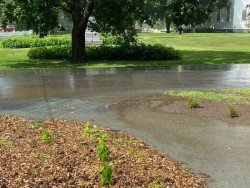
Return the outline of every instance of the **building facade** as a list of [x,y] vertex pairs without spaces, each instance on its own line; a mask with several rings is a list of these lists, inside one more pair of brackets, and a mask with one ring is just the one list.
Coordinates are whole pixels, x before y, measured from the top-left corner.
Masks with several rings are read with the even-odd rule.
[[250,11],[249,7],[246,6],[250,4],[250,0],[232,0],[232,4],[230,8],[227,8],[219,9],[216,11],[211,15],[211,19],[207,23],[202,26],[196,27],[199,28],[205,28],[219,30],[226,30],[230,31],[239,32],[246,30],[250,30],[250,28],[246,25],[250,25],[249,22],[249,17],[248,15]]

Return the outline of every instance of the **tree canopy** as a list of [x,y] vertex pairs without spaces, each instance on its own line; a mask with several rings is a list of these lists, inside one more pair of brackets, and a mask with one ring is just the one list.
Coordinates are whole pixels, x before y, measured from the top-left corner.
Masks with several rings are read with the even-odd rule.
[[36,33],[40,35],[41,37],[45,35],[51,30],[52,30],[58,26],[58,9],[56,5],[57,5],[55,1],[47,0],[39,1],[41,0],[2,0],[2,5],[3,9],[2,14],[4,27],[5,26],[9,23],[15,22],[15,23],[20,25],[27,29],[31,29]]
[[160,19],[165,21],[167,28],[168,32],[170,32],[169,27],[172,22],[181,32],[183,25],[189,25],[193,26],[202,24],[206,22],[210,18],[210,14],[218,8],[229,7],[231,6],[231,0],[145,0],[145,15],[147,15],[145,20],[149,20],[148,23],[152,24],[155,20]]

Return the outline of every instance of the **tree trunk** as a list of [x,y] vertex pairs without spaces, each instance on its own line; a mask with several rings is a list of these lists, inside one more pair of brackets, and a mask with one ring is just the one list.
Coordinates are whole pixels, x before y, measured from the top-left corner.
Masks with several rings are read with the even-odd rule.
[[71,62],[74,63],[83,63],[85,60],[85,36],[86,28],[79,28],[76,26],[74,26],[72,32],[72,57]]
[[170,33],[171,21],[165,21],[166,25],[166,33]]
[[192,24],[191,27],[192,33],[196,33],[196,29],[194,24]]
[[180,35],[183,34],[183,25],[179,25],[178,30]]
[[73,3],[70,9],[70,13],[72,14],[73,23],[72,36],[72,55],[71,62],[74,63],[81,63],[85,62],[86,59],[85,54],[85,35],[89,18],[92,13],[94,9],[94,0],[88,0],[85,6],[80,5],[82,4],[77,0],[73,0]]

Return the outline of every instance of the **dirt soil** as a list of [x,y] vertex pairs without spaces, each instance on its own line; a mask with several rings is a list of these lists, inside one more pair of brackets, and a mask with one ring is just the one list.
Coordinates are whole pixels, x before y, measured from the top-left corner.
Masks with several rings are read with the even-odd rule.
[[[102,164],[97,158],[96,146],[98,139],[96,135],[101,132],[106,132],[108,135],[105,142],[109,150],[108,155],[108,162],[112,162],[112,182],[110,186],[106,185],[106,187],[119,187],[123,188],[128,187],[160,187],[160,185],[167,187],[184,187],[201,188],[206,187],[204,176],[195,174],[180,163],[172,159],[163,152],[154,148],[142,140],[124,132],[113,130],[99,126],[92,125],[92,134],[88,137],[83,130],[84,123],[80,122],[61,120],[56,119],[52,120],[45,120],[41,122],[37,122],[19,117],[2,115],[0,118],[0,188],[11,188],[28,187],[32,188],[61,187],[83,188],[100,187],[101,174],[97,173]],[[44,137],[41,136],[43,132],[40,128],[45,128],[52,135],[50,143],[46,143]],[[157,102],[151,104],[156,106],[159,110],[163,110],[164,106],[160,105],[156,105]],[[176,106],[176,102],[170,103]]]
[[250,125],[250,105],[246,104],[235,104],[234,106],[238,113],[239,117],[232,118],[229,114],[229,109],[230,101],[220,101],[204,99],[198,99],[200,106],[197,108],[191,108],[193,109],[187,107],[187,103],[188,99],[184,97],[168,96],[164,94],[156,94],[152,95],[149,95],[136,97],[132,99],[122,101],[122,102],[115,104],[115,108],[122,109],[126,106],[138,107],[142,109],[145,108],[154,111],[163,112],[161,113],[178,114],[206,117],[213,119],[219,120],[228,124],[233,125]]

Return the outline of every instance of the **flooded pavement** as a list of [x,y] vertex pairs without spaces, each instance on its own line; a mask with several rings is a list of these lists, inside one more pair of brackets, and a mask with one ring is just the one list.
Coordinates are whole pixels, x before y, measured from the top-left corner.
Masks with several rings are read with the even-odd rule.
[[[227,188],[234,187],[246,188],[250,187],[250,152],[249,148],[250,138],[250,121],[248,126],[238,125],[234,126],[209,118],[184,115],[168,114],[149,108],[134,100],[137,96],[143,96],[170,90],[188,89],[211,90],[223,88],[250,87],[250,65],[208,65],[206,66],[176,66],[164,68],[121,68],[99,69],[46,69],[0,70],[0,114],[13,114],[34,119],[53,118],[62,118],[83,121],[95,120],[96,124],[104,125],[112,128],[126,131],[138,136],[157,147],[163,150],[175,159],[180,161],[197,172],[206,173],[209,177],[209,187]],[[130,103],[121,103],[125,101],[134,101]],[[120,103],[124,104],[115,106]]]

